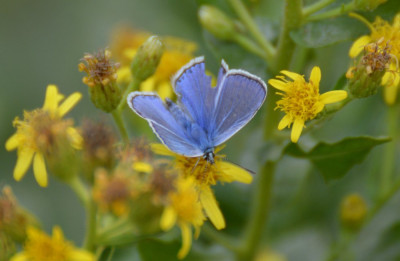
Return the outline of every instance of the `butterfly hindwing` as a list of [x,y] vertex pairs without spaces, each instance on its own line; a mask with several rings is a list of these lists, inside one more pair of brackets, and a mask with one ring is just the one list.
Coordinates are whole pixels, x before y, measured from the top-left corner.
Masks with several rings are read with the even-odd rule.
[[214,99],[215,105],[212,119],[212,123],[209,131],[212,135],[213,142],[215,146],[220,145],[231,137],[248,123],[252,119],[263,103],[267,94],[267,88],[264,82],[259,78],[251,74],[241,70],[229,70],[221,81]]
[[138,115],[147,120],[155,133],[162,142],[171,150],[179,154],[190,157],[195,157],[203,155],[203,153],[192,141],[187,135],[186,131],[180,122],[179,124],[171,113],[165,106],[160,97],[156,93],[134,92],[128,96],[128,103],[131,109],[137,113]]

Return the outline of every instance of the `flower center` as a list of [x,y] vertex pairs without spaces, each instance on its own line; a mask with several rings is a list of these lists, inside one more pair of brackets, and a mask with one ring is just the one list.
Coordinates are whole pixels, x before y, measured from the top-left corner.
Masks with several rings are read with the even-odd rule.
[[386,43],[390,44],[392,48],[391,51],[396,57],[400,58],[400,28],[398,28],[394,26],[392,26],[387,22],[380,18],[377,18],[375,22],[371,25],[376,29],[372,31],[371,35],[372,41],[377,42],[383,37],[385,41],[380,42],[380,47],[383,48],[385,47]]
[[70,246],[64,242],[59,242],[45,235],[40,235],[42,236],[38,236],[33,240],[29,240],[25,248],[26,253],[30,260],[35,261],[52,261],[56,260],[61,261],[66,261],[70,250]]
[[277,102],[277,106],[276,109],[283,111],[292,118],[299,118],[305,121],[312,119],[320,112],[321,108],[321,104],[323,105],[319,100],[319,88],[312,83],[313,82],[308,83],[304,81],[300,81],[296,81],[287,83],[287,89],[285,93],[277,93],[283,96],[283,98]]

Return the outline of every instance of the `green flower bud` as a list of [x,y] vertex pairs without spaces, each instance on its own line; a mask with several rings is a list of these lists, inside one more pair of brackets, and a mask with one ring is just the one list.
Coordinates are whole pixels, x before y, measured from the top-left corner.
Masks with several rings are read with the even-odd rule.
[[233,21],[229,17],[216,7],[207,5],[204,5],[200,7],[198,14],[200,22],[204,28],[216,37],[222,40],[231,40],[235,37],[236,31],[235,25]]
[[389,68],[392,58],[390,52],[391,46],[387,45],[383,47],[382,43],[379,40],[377,43],[373,43],[369,44],[364,47],[364,53],[362,57],[360,57],[357,66],[351,68],[347,71],[346,76],[349,80],[349,90],[353,97],[358,98],[364,98],[376,94],[379,86],[381,86],[382,78],[385,73]]
[[343,226],[348,229],[354,231],[358,230],[362,225],[364,221],[367,214],[367,206],[365,201],[360,195],[356,194],[350,194],[344,198],[341,204],[340,212],[340,216],[341,220]]
[[98,108],[106,112],[111,112],[117,107],[121,99],[121,92],[116,82],[117,78],[117,70],[119,65],[110,60],[111,53],[107,50],[101,51],[93,55],[91,54],[86,54],[82,60],[87,64],[81,63],[78,65],[80,71],[85,71],[88,75],[83,78],[83,82],[89,86],[89,91],[92,102]]
[[131,71],[134,78],[140,82],[145,80],[154,74],[161,59],[164,49],[164,45],[158,36],[151,36],[141,45],[132,61],[131,66]]
[[388,0],[354,0],[353,2],[356,8],[356,9],[364,11],[372,11],[377,8],[380,4],[384,3]]

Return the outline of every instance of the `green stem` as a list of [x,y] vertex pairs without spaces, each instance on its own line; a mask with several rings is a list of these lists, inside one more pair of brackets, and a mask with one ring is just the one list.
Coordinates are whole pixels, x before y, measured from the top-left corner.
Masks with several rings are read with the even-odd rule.
[[96,208],[94,203],[90,196],[89,192],[79,177],[76,174],[72,179],[68,181],[68,184],[76,194],[82,203],[85,208],[86,212],[86,226],[87,226],[85,239],[85,243],[84,245],[87,250],[92,251],[94,250],[94,242],[96,235]]
[[385,195],[390,188],[393,181],[394,168],[395,164],[396,139],[397,133],[397,124],[398,116],[399,109],[395,106],[389,106],[387,112],[387,122],[389,135],[393,140],[385,145],[385,150],[383,156],[383,160],[381,178],[381,195]]
[[319,1],[314,3],[309,6],[305,7],[303,10],[303,16],[306,17],[316,12],[317,12],[322,9],[334,2],[336,1],[334,0],[321,0]]
[[129,137],[123,121],[122,118],[121,113],[118,109],[114,109],[116,110],[112,111],[112,115],[115,122],[123,140],[125,142],[129,141]]
[[266,60],[268,63],[272,63],[274,54],[275,54],[275,49],[271,43],[266,39],[252,18],[246,7],[242,2],[241,0],[229,0],[230,3],[232,7],[242,22],[246,27],[257,43],[262,47],[264,51],[266,56]]
[[249,219],[246,228],[246,233],[244,239],[245,240],[243,245],[239,250],[238,257],[243,260],[253,260],[257,250],[258,250],[263,233],[265,225],[267,221],[269,210],[273,184],[274,175],[275,171],[275,162],[267,161],[258,177],[259,179],[256,184],[254,195],[252,202],[253,203]]
[[275,73],[276,73],[283,69],[288,69],[291,62],[294,50],[296,45],[291,38],[289,34],[292,30],[297,28],[301,25],[303,17],[302,16],[302,0],[286,0],[285,3],[284,18],[283,23],[280,34],[275,58],[276,62],[273,68]]
[[125,107],[127,103],[127,98],[130,93],[135,90],[138,90],[141,83],[140,81],[133,79],[132,80],[124,92],[122,96],[122,98],[119,105],[118,106],[116,110],[118,110],[118,112],[121,112]]
[[234,40],[241,46],[245,49],[252,53],[257,55],[262,58],[266,60],[268,59],[265,53],[260,49],[258,45],[248,38],[247,37],[240,34],[235,34],[234,36]]
[[333,9],[329,10],[325,12],[310,16],[307,19],[307,21],[315,21],[322,20],[338,16],[345,14],[354,10],[355,8],[355,3],[353,2],[349,2],[351,3],[345,4],[343,5]]

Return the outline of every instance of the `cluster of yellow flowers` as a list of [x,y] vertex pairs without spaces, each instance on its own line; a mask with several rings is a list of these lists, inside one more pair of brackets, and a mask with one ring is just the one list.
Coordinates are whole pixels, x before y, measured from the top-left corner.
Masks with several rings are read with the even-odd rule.
[[[14,179],[20,181],[32,164],[36,181],[44,188],[48,185],[47,169],[59,179],[76,188],[76,179],[85,178],[89,199],[82,193],[81,198],[85,204],[96,203],[102,215],[111,215],[113,221],[125,217],[133,224],[132,234],[151,234],[160,230],[167,231],[176,225],[181,229],[182,245],[177,258],[184,258],[191,248],[193,228],[197,237],[203,224],[208,218],[218,230],[226,227],[225,220],[212,189],[215,184],[236,181],[247,184],[251,183],[253,178],[248,171],[223,160],[225,155],[217,154],[213,165],[202,158],[190,158],[170,152],[163,144],[152,144],[140,139],[118,146],[113,132],[102,125],[87,122],[78,130],[71,119],[62,118],[78,103],[82,95],[77,92],[65,98],[54,85],[48,85],[43,107],[32,111],[25,111],[23,119],[16,117],[13,123],[17,132],[9,138],[5,145],[7,150],[17,150],[17,160],[14,170]],[[363,36],[355,41],[349,52],[350,57],[355,58],[361,54],[356,66],[352,67],[347,74],[351,86],[345,90],[335,90],[320,94],[321,69],[316,65],[312,70],[308,81],[300,74],[284,70],[274,79],[269,79],[268,84],[274,87],[281,98],[276,104],[276,108],[285,113],[278,126],[278,131],[292,126],[291,141],[297,143],[307,121],[317,118],[330,104],[340,102],[344,103],[349,99],[368,96],[376,92],[369,82],[384,86],[385,101],[390,105],[395,103],[400,81],[398,73],[400,53],[400,15],[395,16],[392,25],[378,17],[373,24],[358,15],[353,15],[367,24],[371,31],[370,35]],[[97,107],[109,112],[117,111],[125,93],[133,79],[131,64],[140,47],[151,34],[123,29],[117,34],[110,51],[106,50],[94,55],[86,55],[78,68],[88,74],[82,81],[89,86],[92,100]],[[91,253],[76,248],[64,239],[61,229],[55,226],[52,238],[33,226],[28,226],[24,251],[11,257],[11,261],[60,260],[96,260]],[[142,91],[155,91],[163,98],[174,98],[170,77],[192,58],[197,46],[193,43],[172,37],[164,37],[165,50],[153,75],[139,83],[138,89]],[[112,104],[107,104],[112,94]],[[119,64],[111,61],[113,57]],[[218,147],[217,153],[224,147]]]

